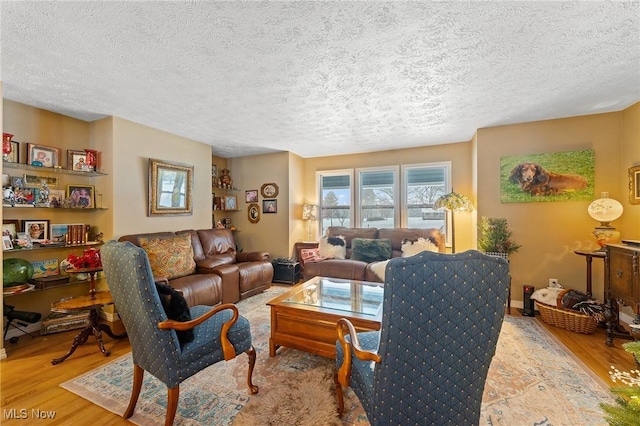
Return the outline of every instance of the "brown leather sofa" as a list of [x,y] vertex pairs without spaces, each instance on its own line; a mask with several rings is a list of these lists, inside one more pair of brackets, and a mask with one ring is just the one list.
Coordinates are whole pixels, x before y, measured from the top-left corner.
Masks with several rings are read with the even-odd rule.
[[[328,227],[326,235],[330,237],[344,236],[346,243],[346,254],[345,259],[326,259],[318,261],[304,263],[300,260],[303,277],[307,280],[315,276],[319,276],[377,282],[382,281],[371,269],[371,263],[350,259],[352,251],[351,245],[353,238],[383,239],[387,238],[391,240],[392,250],[392,257],[402,257],[401,247],[405,239],[415,239],[421,237],[429,240],[438,247],[439,252],[445,252],[445,237],[438,229],[432,228],[428,229],[410,228],[362,228]],[[297,259],[301,259],[300,253]]]
[[234,303],[261,292],[270,286],[273,278],[273,267],[266,252],[237,252],[232,230],[215,228],[212,229],[188,230],[126,235],[121,237],[118,241],[129,241],[139,246],[139,238],[165,238],[177,235],[190,234],[196,268],[195,274],[169,280],[169,285],[182,292],[189,306],[200,305],[216,305],[222,303]]

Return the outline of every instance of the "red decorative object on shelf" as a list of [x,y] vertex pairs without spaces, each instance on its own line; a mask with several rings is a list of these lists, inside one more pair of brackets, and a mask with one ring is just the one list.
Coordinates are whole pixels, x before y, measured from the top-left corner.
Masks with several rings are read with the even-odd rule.
[[3,133],[3,146],[2,144],[3,160],[7,162],[9,154],[12,152],[12,147],[11,142],[14,135],[12,134],[7,133]]

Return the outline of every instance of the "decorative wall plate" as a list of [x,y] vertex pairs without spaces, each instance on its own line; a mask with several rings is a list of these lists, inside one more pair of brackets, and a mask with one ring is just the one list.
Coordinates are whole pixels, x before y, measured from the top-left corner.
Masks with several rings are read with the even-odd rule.
[[248,206],[248,218],[249,222],[254,223],[255,223],[259,222],[260,218],[260,209],[258,204],[253,203]]
[[279,193],[279,188],[277,184],[273,183],[266,183],[261,186],[261,193],[263,197],[268,198],[276,198]]

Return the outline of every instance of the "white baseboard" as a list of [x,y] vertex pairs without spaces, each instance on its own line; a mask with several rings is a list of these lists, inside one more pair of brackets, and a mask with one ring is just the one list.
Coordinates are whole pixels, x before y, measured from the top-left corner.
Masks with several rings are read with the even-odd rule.
[[[22,329],[29,333],[33,333],[41,331],[41,322],[39,321],[35,323],[30,323],[28,324],[23,322],[17,321],[19,323],[20,329],[13,326],[14,325],[9,326],[5,340],[8,340],[14,337],[20,338],[22,336],[27,336],[20,330]],[[16,323],[15,319],[13,323]]]

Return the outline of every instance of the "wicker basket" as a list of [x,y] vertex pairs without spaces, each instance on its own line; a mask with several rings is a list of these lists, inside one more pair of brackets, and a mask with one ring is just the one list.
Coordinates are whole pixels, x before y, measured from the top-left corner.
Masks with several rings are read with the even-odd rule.
[[561,309],[542,303],[535,301],[542,319],[545,323],[569,330],[577,333],[590,334],[594,333],[598,325],[597,319],[591,316],[579,312],[566,309]]

